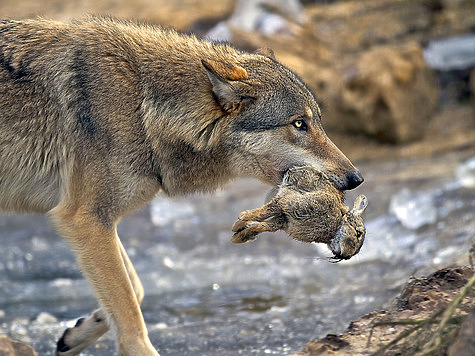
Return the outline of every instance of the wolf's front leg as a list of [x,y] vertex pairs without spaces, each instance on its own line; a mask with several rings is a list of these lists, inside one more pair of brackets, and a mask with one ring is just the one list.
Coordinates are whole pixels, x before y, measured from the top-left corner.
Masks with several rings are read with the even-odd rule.
[[[109,326],[107,322],[107,316],[104,310],[102,308],[94,311],[88,316],[79,319],[74,327],[66,329],[57,344],[57,354],[60,356],[69,356],[76,355],[83,350],[94,343],[102,335],[109,330]],[[143,286],[119,238],[117,237],[121,252],[121,256],[124,262],[128,275],[133,287],[139,306],[144,298]]]
[[[109,226],[90,213],[91,209],[79,208],[72,210],[66,208],[58,207],[51,212],[53,220],[60,233],[67,238],[76,254],[78,262],[86,278],[91,285],[104,311],[98,310],[95,316],[101,319],[96,327],[90,328],[94,335],[107,331],[107,324],[101,324],[104,319],[117,331],[119,349],[122,355],[127,356],[141,355],[146,356],[157,356],[158,352],[153,347],[150,341],[140,309],[139,304],[126,268],[126,264],[130,264],[128,257],[123,259],[121,251],[122,247],[117,237],[115,223]],[[66,349],[61,355],[74,355],[80,351],[70,349],[68,353],[66,342],[68,338],[66,333],[64,340]],[[79,323],[79,328],[86,320],[90,326],[97,321],[90,317]]]

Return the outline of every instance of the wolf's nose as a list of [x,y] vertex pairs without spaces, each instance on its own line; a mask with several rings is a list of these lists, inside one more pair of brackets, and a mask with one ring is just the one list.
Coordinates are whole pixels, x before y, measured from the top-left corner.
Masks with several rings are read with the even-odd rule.
[[364,179],[360,172],[358,171],[354,171],[347,176],[347,189],[350,190],[355,188],[359,186],[364,180]]

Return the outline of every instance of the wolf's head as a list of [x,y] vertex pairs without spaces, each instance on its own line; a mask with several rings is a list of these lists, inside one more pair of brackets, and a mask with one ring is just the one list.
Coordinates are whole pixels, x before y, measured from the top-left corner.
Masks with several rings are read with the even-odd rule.
[[260,53],[240,57],[232,63],[223,61],[207,60],[202,61],[210,82],[213,96],[226,117],[227,125],[225,142],[231,153],[231,163],[236,174],[253,176],[265,182],[275,186],[281,182],[284,174],[290,167],[310,165],[325,173],[339,190],[353,189],[363,182],[363,177],[344,154],[336,147],[323,130],[320,109],[314,96],[301,79],[287,68],[276,61],[271,51],[267,50]]

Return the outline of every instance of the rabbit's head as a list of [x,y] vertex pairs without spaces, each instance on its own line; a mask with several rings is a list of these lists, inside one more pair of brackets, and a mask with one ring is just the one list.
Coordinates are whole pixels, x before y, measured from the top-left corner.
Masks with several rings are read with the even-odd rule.
[[341,224],[332,240],[328,245],[334,256],[333,258],[339,260],[348,259],[358,253],[364,241],[366,231],[363,220],[361,216],[367,206],[368,201],[365,195],[359,195],[356,199],[352,210],[343,215]]

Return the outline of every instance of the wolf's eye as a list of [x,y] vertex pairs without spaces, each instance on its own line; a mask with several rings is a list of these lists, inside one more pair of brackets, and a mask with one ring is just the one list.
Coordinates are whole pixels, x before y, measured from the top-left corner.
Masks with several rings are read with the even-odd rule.
[[303,131],[307,131],[308,128],[307,125],[304,120],[303,120],[300,119],[293,122],[293,126],[297,129]]

